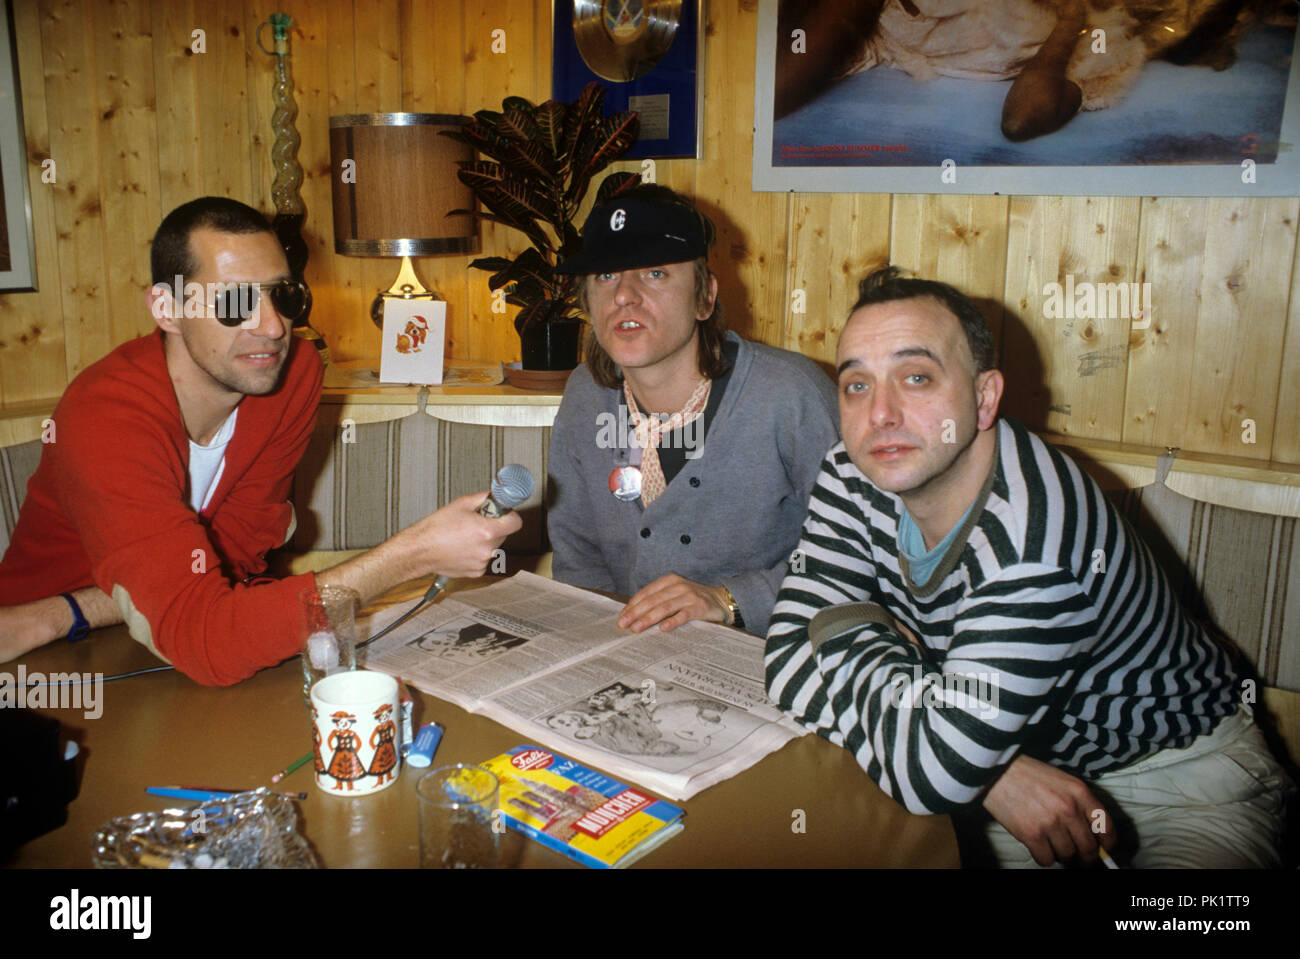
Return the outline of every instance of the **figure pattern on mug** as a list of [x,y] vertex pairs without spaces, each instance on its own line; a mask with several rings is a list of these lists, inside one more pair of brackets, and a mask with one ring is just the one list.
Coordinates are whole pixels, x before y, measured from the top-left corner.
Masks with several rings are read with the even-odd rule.
[[393,780],[397,761],[395,741],[397,733],[396,726],[392,720],[393,704],[384,703],[375,711],[374,716],[378,724],[370,735],[370,745],[375,751],[369,769],[369,774],[377,778],[378,784]]
[[341,789],[346,785],[347,791],[354,791],[353,782],[364,777],[367,773],[358,756],[358,751],[361,745],[360,737],[350,729],[356,721],[356,716],[341,710],[334,713],[331,718],[337,728],[328,735],[328,746],[334,751],[327,773],[336,780],[335,790]]

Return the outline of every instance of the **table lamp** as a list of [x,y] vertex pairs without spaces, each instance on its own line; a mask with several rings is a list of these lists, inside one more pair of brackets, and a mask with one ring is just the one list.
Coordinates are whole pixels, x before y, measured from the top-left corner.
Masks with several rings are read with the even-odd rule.
[[442,300],[438,294],[425,288],[414,272],[410,256],[477,253],[479,244],[475,217],[445,215],[453,209],[474,209],[474,194],[458,179],[459,163],[474,160],[474,148],[438,134],[442,130],[457,129],[471,119],[460,115],[415,113],[345,114],[329,118],[335,252],[343,255],[403,257],[401,269],[392,287],[378,292],[371,306],[371,319],[382,329],[385,303],[391,299]]

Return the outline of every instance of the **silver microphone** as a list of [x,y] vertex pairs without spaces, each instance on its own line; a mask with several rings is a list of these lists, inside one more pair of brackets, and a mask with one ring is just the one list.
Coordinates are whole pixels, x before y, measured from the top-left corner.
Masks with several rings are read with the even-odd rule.
[[[489,497],[475,510],[482,516],[493,519],[499,519],[511,512],[531,496],[535,487],[535,479],[527,468],[519,464],[508,464],[499,470],[490,487]],[[439,575],[424,598],[424,602],[431,601],[450,581],[450,577]]]
[[500,469],[491,485],[489,497],[476,511],[487,518],[500,518],[527,500],[533,493],[535,486],[535,479],[527,468],[519,464],[508,464]]
[[[499,519],[527,500],[535,490],[535,479],[527,468],[519,464],[508,464],[499,470],[491,485],[488,497],[475,511],[486,518]],[[383,630],[361,643],[357,644],[357,648],[363,648],[403,623],[434,599],[450,583],[450,577],[439,575],[419,603]]]

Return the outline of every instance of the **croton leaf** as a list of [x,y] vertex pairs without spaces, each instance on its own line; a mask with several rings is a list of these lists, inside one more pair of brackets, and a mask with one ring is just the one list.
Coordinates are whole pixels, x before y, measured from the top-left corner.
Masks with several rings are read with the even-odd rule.
[[512,305],[527,306],[550,298],[551,291],[544,285],[532,278],[517,280],[511,287],[506,301]]
[[506,269],[513,265],[513,261],[506,257],[493,256],[477,258],[469,263],[469,267],[475,269],[482,270],[501,271]]
[[639,127],[639,120],[635,112],[626,111],[604,118],[594,128],[590,149],[584,151],[580,157],[575,156],[570,185],[565,195],[566,202],[576,202],[584,196],[592,178],[612,162],[625,153],[635,140]]
[[500,162],[514,153],[515,148],[513,143],[492,129],[476,123],[466,125],[459,130],[449,130],[439,131],[439,134],[469,145],[478,152]]
[[614,172],[605,177],[597,191],[595,203],[602,204],[634,187],[642,181],[640,175],[632,172]]
[[560,160],[565,152],[565,125],[568,107],[559,101],[548,100],[537,108],[534,118],[538,132],[537,140],[548,150],[556,161]]
[[486,162],[478,162],[464,165],[459,173],[460,179],[469,186],[484,205],[508,224],[524,232],[535,245],[542,249],[552,249],[551,241],[537,221],[549,221],[554,213],[554,204],[547,195],[522,178],[510,172],[499,164]]
[[498,127],[499,132],[515,141],[531,142],[537,139],[538,129],[534,116],[536,109],[530,102],[521,97],[512,96],[503,101],[502,118]]
[[511,143],[510,151],[504,151],[500,161],[514,172],[529,178],[545,181],[552,179],[556,171],[557,162],[543,145],[530,141]]
[[510,283],[525,284],[527,288],[520,291],[520,295],[527,297],[526,302],[546,297],[552,284],[552,271],[550,266],[535,248],[530,247],[512,261],[501,258],[494,259],[504,260],[504,265],[498,267],[499,271],[489,281],[489,288],[497,289]]
[[601,84],[594,81],[586,86],[577,100],[569,108],[565,124],[565,146],[564,153],[569,159],[570,167],[575,161],[575,146],[580,144],[588,137],[587,130],[591,124],[598,121],[602,114],[605,90]]
[[480,161],[462,165],[458,176],[493,210],[506,216],[548,221],[554,216],[555,210],[554,202],[546,191],[498,163],[485,161]]
[[[478,197],[486,206],[490,212],[484,213],[478,213],[478,218],[499,224],[503,224],[517,230],[523,230],[525,234],[530,230],[541,230],[537,223],[515,209],[501,208],[497,196],[486,196],[478,193]],[[528,238],[533,238],[531,233]],[[546,235],[544,230],[542,236]]]
[[540,249],[553,250],[553,245],[551,239],[536,223],[521,223],[516,220],[500,216],[493,213],[479,211],[476,215],[478,219],[499,224],[525,233],[531,241]]

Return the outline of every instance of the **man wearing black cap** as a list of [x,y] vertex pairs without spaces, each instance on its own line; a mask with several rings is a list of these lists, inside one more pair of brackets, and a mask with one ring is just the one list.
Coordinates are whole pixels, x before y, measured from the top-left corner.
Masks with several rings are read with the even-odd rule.
[[692,620],[728,623],[763,635],[800,528],[822,455],[838,440],[836,394],[830,380],[806,357],[746,341],[724,330],[716,280],[706,264],[714,226],[684,198],[663,186],[643,185],[594,208],[584,228],[584,250],[559,266],[561,272],[585,275],[579,297],[590,322],[585,365],[571,375],[552,433],[549,468],[552,499],[548,514],[556,580],[632,595],[618,623],[637,632],[657,624],[665,631]]

